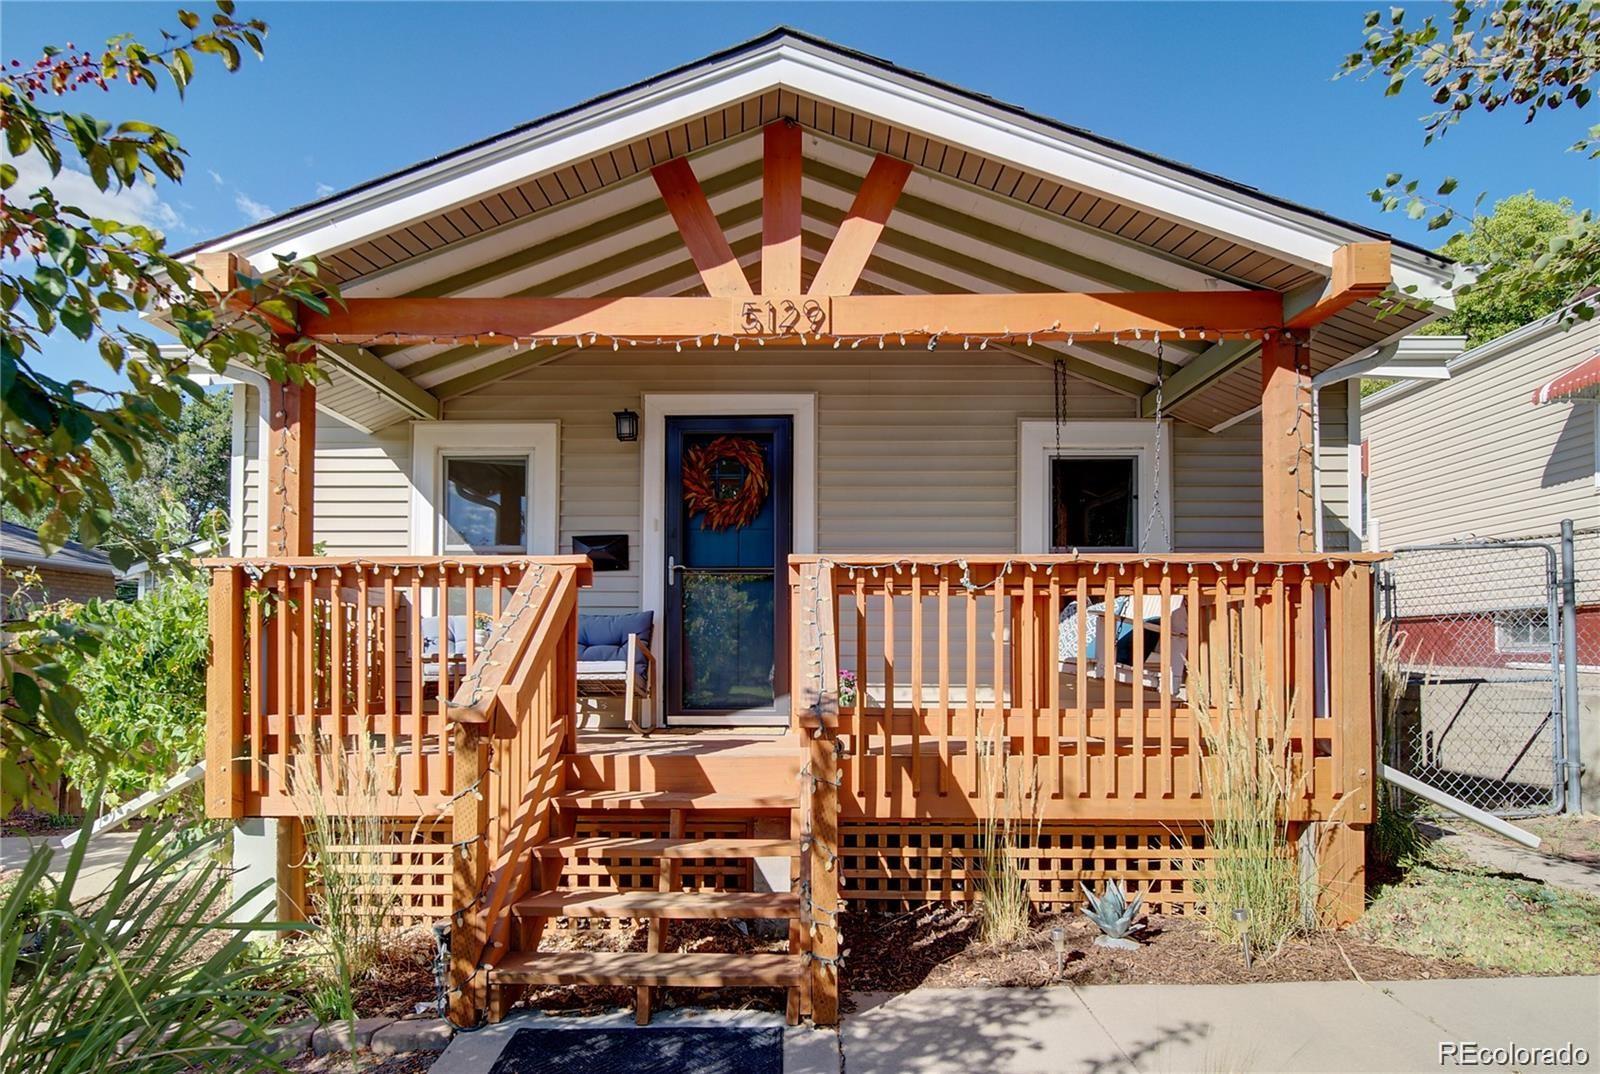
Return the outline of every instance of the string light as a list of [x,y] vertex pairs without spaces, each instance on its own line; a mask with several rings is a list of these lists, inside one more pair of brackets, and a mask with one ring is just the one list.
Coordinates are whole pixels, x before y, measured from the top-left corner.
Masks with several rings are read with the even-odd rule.
[[[729,335],[726,344],[720,331],[708,335],[655,335],[611,334],[594,331],[571,335],[537,334],[508,334],[496,329],[427,336],[404,332],[337,335],[337,341],[367,346],[413,346],[430,345],[510,346],[514,351],[566,344],[580,348],[609,342],[616,351],[621,345],[680,348],[686,342],[702,348],[730,345],[736,349],[752,339],[764,347],[767,340],[793,340],[803,345],[830,344],[837,346],[877,343],[882,350],[891,340],[903,347],[918,339],[950,344],[954,337],[948,326],[936,330],[926,325],[854,335],[798,327],[785,332]],[[1218,331],[1197,325],[1175,325],[1160,329],[1137,326],[1107,330],[1098,322],[1086,328],[1063,329],[1059,321],[1032,328],[1004,327],[997,332],[959,334],[963,349],[987,349],[989,344],[1021,346],[1065,337],[1067,346],[1075,345],[1077,335],[1109,337],[1113,343],[1121,344],[1130,333],[1135,341],[1144,341],[1148,332],[1152,338],[1164,332],[1175,333],[1179,339],[1218,340],[1258,340],[1270,338],[1275,326]]]

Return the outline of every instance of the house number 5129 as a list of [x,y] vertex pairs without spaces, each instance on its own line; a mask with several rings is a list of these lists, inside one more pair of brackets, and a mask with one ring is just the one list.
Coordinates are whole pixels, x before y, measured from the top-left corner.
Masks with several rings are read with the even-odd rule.
[[812,299],[797,300],[782,299],[744,302],[741,308],[741,331],[747,334],[779,336],[800,332],[818,334],[826,331],[828,319],[827,311],[820,302]]

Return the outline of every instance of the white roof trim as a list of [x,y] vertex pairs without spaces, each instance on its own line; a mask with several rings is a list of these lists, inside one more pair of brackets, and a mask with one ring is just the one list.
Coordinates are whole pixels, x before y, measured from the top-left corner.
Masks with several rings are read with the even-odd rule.
[[1465,351],[1466,336],[1414,335],[1360,352],[1315,376],[1312,387],[1319,388],[1339,382],[1368,377],[1380,377],[1400,379],[1439,380],[1448,379],[1451,373],[1449,362]]
[[[1448,375],[1454,375],[1510,352],[1534,339],[1562,329],[1563,321],[1571,306],[1567,306],[1470,350],[1464,351],[1447,362]],[[1425,386],[1426,381],[1405,380],[1381,390],[1362,400],[1363,412],[1370,413]]]
[[[540,125],[407,172],[365,189],[200,248],[241,252],[259,272],[273,268],[275,254],[317,255],[362,241],[664,129],[689,116],[703,114],[780,87],[824,100],[1011,164],[1237,241],[1313,270],[1328,272],[1335,247],[1371,236],[1068,132],[797,37],[778,37],[711,65],[696,66]],[[1415,286],[1419,298],[1447,295],[1455,269],[1398,245],[1394,252],[1395,283],[1401,287]]]

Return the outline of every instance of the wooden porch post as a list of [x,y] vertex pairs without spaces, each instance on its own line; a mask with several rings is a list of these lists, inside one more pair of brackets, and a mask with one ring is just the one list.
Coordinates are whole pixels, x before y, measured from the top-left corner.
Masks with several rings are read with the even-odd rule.
[[217,567],[211,571],[208,600],[210,646],[207,669],[206,814],[213,818],[241,818],[244,814],[245,759],[240,763],[244,747],[244,595],[242,591],[242,571],[237,567]]
[[1263,550],[1270,554],[1314,553],[1316,528],[1313,473],[1314,461],[1309,344],[1302,333],[1283,333],[1262,341],[1262,402],[1261,411],[1263,519]]
[[313,504],[316,425],[316,390],[314,384],[274,381],[269,389],[269,447],[267,485],[268,554],[272,557],[310,556],[313,552]]

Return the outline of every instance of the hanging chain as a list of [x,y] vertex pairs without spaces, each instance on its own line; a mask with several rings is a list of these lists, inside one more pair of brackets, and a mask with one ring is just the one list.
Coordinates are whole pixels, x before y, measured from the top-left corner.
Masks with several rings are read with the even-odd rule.
[[1156,375],[1154,419],[1156,429],[1152,468],[1152,488],[1150,494],[1150,511],[1140,537],[1139,552],[1147,551],[1156,518],[1159,514],[1165,547],[1171,548],[1172,541],[1164,506],[1161,499],[1162,477],[1162,445],[1164,438],[1164,386],[1165,374],[1164,345],[1158,332],[1156,336]]
[[1061,444],[1062,430],[1066,419],[1067,377],[1066,363],[1064,358],[1058,356],[1054,361],[1053,389],[1054,393],[1054,419],[1055,457],[1059,458],[1061,454]]

